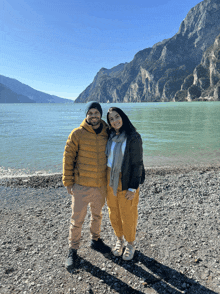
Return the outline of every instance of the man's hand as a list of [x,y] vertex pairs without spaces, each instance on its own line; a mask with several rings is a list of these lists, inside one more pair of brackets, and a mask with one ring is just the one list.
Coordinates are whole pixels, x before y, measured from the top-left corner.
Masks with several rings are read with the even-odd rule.
[[128,200],[132,200],[134,198],[135,194],[135,192],[132,192],[128,190],[126,193],[125,198]]
[[67,192],[72,195],[74,195],[73,192],[72,188],[73,190],[73,185],[69,186],[67,186]]

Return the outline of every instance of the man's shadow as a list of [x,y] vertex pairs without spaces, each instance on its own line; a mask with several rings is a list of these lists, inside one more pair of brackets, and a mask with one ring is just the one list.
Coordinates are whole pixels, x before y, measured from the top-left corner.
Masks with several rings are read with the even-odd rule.
[[[166,293],[175,294],[185,293],[190,294],[198,293],[201,294],[219,294],[203,286],[194,280],[187,277],[183,274],[158,262],[154,259],[148,257],[144,255],[138,250],[136,250],[135,255],[132,261],[123,261],[121,257],[115,257],[110,253],[105,255],[106,258],[117,265],[123,267],[127,271],[141,279],[142,283],[145,288],[153,288],[157,293],[162,294]],[[82,268],[86,271],[90,273],[94,276],[98,278],[104,283],[119,293],[124,294],[130,293],[134,294],[138,293],[141,294],[145,294],[140,290],[135,289],[130,285],[129,285],[114,275],[112,275],[92,264],[90,262],[79,256],[78,258],[77,267]],[[144,270],[140,265],[141,264],[146,267],[149,271]],[[93,293],[92,287],[90,287],[89,292],[91,294]]]

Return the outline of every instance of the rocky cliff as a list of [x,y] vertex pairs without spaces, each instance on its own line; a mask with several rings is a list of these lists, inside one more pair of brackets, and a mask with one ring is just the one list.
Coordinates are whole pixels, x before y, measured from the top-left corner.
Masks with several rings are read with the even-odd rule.
[[121,64],[109,70],[104,68],[99,71],[95,77],[93,82],[79,95],[75,102],[85,102],[93,100],[101,102],[138,102],[161,101],[185,101],[203,99],[209,99],[220,100],[220,95],[217,84],[219,80],[218,65],[218,50],[219,38],[215,38],[220,34],[220,0],[204,0],[190,10],[186,17],[181,24],[178,33],[171,38],[156,44],[151,48],[144,49],[136,54],[130,63]]
[[196,66],[192,74],[186,77],[182,85],[181,86],[181,90],[176,93],[174,97],[175,101],[197,101],[195,100],[204,101],[216,101],[220,100],[220,35],[216,37],[214,44],[207,49],[203,55],[201,62],[198,66]]

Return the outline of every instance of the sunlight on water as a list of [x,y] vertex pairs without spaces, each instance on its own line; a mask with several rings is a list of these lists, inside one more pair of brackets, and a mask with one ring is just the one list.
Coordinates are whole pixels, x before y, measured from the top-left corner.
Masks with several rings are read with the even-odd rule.
[[[107,111],[110,106],[116,106],[122,108],[129,117],[141,135],[143,140],[144,155],[145,167],[198,164],[203,163],[212,164],[220,161],[220,142],[219,138],[220,130],[220,102],[212,102],[174,103],[170,102],[168,103],[152,103],[102,104],[103,110],[103,119],[106,120],[106,115]],[[77,128],[85,117],[85,104],[0,104],[0,178],[9,175],[23,175],[39,173],[62,173],[62,158],[65,144],[68,136],[73,128]]]

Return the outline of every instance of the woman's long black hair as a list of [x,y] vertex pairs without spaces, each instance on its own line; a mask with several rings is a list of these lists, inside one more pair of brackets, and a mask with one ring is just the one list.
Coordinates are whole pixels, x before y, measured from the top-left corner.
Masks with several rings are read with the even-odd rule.
[[128,117],[120,108],[116,107],[110,107],[107,114],[107,120],[109,127],[110,134],[114,129],[111,126],[109,119],[109,113],[113,111],[117,112],[121,117],[122,119],[123,124],[119,131],[121,132],[125,131],[126,135],[129,136],[132,132],[136,131],[136,129],[131,122]]

